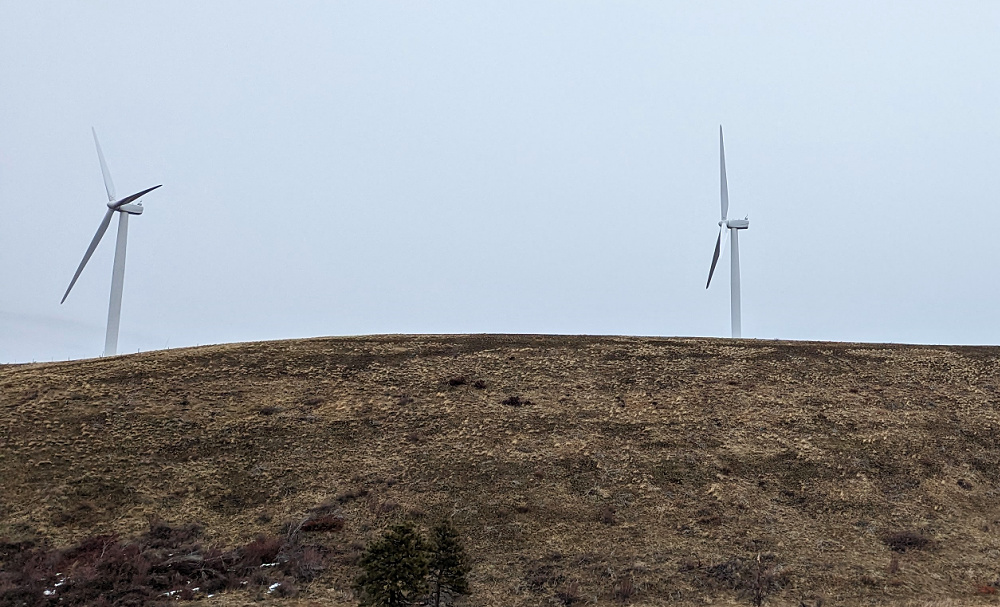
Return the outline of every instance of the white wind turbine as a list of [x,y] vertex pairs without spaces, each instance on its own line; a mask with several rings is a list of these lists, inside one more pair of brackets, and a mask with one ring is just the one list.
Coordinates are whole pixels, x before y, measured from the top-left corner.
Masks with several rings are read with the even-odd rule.
[[116,199],[116,192],[95,131],[92,129],[108,198],[107,211],[71,281],[60,303],[64,302],[108,228],[113,215],[117,212],[119,217],[106,335],[104,356],[116,355],[119,329],[125,265],[128,216],[142,214],[143,208],[141,203],[132,204],[146,194],[160,187],[160,184],[119,200]]
[[732,337],[737,338],[741,337],[741,314],[740,275],[738,237],[738,230],[749,228],[749,219],[727,220],[729,201],[722,126],[720,124],[720,168],[721,190],[721,219],[718,223],[720,230],[714,252],[706,288],[710,285],[712,277],[724,246],[723,239],[723,231],[728,228],[727,241],[731,236],[731,309]]

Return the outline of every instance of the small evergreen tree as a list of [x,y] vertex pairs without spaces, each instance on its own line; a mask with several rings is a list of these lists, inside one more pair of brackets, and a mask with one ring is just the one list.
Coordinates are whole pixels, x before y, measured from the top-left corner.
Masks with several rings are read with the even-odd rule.
[[432,529],[429,551],[429,575],[432,594],[430,604],[436,607],[441,607],[443,598],[447,603],[461,595],[466,595],[470,593],[466,575],[470,569],[462,545],[460,544],[457,531],[447,519]]
[[428,561],[428,547],[424,539],[411,523],[391,527],[382,539],[369,545],[360,561],[363,571],[355,583],[361,597],[361,605],[383,607],[404,607],[412,605],[424,597],[427,589]]

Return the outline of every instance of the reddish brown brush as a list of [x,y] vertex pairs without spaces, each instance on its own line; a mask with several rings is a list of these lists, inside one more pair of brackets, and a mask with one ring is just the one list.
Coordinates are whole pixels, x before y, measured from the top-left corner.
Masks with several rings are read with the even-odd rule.
[[200,526],[174,527],[154,520],[147,533],[127,543],[112,535],[93,536],[68,549],[61,550],[28,542],[0,542],[0,605],[31,607],[58,604],[62,606],[105,605],[110,607],[132,605],[153,605],[174,599],[194,599],[202,595],[252,584],[271,587],[278,596],[292,597],[297,594],[296,583],[314,580],[324,568],[323,552],[315,547],[297,545],[277,536],[261,536],[244,546],[233,550],[205,548],[199,543]]
[[329,514],[309,519],[301,525],[301,530],[308,532],[335,532],[343,529],[345,521],[342,516],[334,514]]

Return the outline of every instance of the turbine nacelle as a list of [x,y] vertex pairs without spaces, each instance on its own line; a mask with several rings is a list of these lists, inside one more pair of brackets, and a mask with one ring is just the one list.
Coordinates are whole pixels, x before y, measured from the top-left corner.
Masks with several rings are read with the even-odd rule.
[[119,207],[115,210],[133,215],[141,215],[144,209],[140,202],[136,204],[126,204]]
[[[749,225],[748,219],[744,219],[740,220],[737,219],[724,222],[727,228],[736,229],[748,229]],[[720,227],[724,223],[720,222]]]

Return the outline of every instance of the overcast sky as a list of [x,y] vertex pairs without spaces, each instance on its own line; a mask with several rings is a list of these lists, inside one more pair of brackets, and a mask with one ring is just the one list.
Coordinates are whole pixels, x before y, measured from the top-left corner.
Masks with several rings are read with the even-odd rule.
[[89,128],[96,128],[120,196],[163,183],[144,199],[145,213],[130,220],[120,352],[223,342],[352,334],[503,332],[726,336],[730,331],[728,262],[704,289],[719,218],[718,127],[725,128],[732,217],[750,216],[750,229],[740,233],[744,336],[757,338],[1000,344],[997,316],[1000,207],[1000,2],[465,2],[0,2],[0,362],[92,357],[102,352],[114,247],[114,224],[63,306],[58,303],[105,211],[106,196]]

